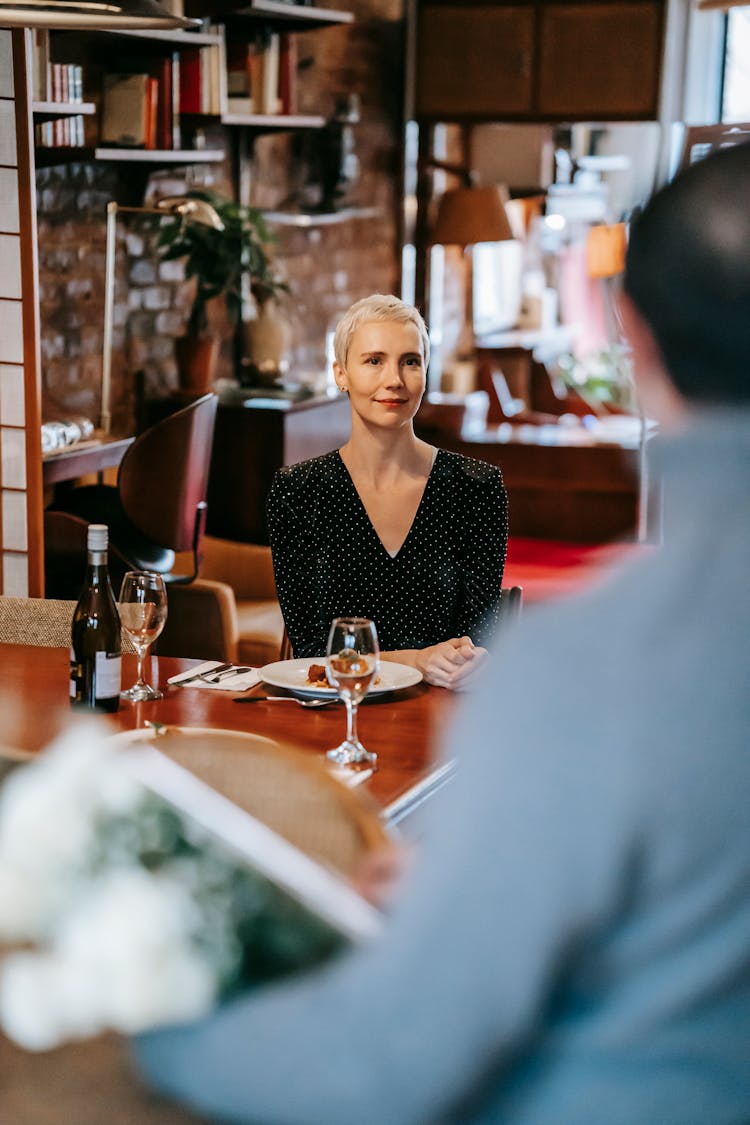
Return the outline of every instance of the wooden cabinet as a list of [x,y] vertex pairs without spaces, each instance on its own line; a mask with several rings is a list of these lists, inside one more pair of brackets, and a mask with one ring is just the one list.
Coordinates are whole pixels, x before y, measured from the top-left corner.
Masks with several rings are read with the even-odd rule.
[[334,397],[316,397],[296,403],[283,400],[250,400],[240,405],[218,404],[208,492],[207,532],[214,536],[238,541],[268,544],[265,511],[266,500],[274,474],[278,468],[329,452],[346,442],[350,431],[350,411],[348,398],[338,395]]
[[657,117],[665,10],[664,0],[589,0],[573,4],[564,0],[529,0],[525,3],[470,3],[421,0],[417,13],[415,111],[418,119],[429,121],[639,120]]
[[500,115],[529,115],[533,107],[532,67],[535,31],[534,12],[531,8],[486,5],[425,4],[420,7],[418,27],[417,117],[434,119],[463,117],[495,119]]
[[625,3],[546,4],[541,7],[536,109],[541,117],[575,119],[649,118],[657,115],[661,53],[661,35],[662,4],[656,2],[629,2]]

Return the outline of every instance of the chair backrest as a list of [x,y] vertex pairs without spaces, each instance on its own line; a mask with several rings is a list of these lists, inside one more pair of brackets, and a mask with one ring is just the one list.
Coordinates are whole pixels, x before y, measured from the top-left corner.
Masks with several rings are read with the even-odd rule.
[[203,528],[217,397],[208,393],[144,431],[128,449],[121,463],[118,475],[118,486],[121,502],[128,518],[140,532],[161,546],[177,552],[196,550]]
[[500,626],[504,627],[518,620],[520,616],[522,607],[523,589],[520,585],[519,586],[503,587],[501,593]]
[[[81,592],[86,573],[87,557],[87,521],[71,514],[47,509],[44,514],[45,570],[45,593],[48,599],[74,599],[74,605]],[[132,568],[128,560],[120,553],[115,544],[110,541],[108,551],[109,570],[113,590],[117,598],[124,573]]]
[[76,603],[72,601],[0,596],[0,643],[30,645],[40,647],[69,648],[71,643],[71,624]]

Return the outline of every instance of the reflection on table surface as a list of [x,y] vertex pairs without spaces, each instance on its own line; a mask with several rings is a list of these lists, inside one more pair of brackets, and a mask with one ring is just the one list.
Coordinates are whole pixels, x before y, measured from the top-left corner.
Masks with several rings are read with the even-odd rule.
[[[233,702],[234,692],[168,686],[166,680],[200,662],[162,657],[152,659],[149,681],[164,690],[164,698],[159,701],[122,705],[118,713],[108,718],[115,729],[134,729],[154,721],[169,725],[211,727],[252,732],[295,745],[319,756],[340,741],[344,720],[343,707],[308,709],[267,701],[244,706]],[[360,719],[363,740],[378,754],[378,770],[363,786],[382,807],[401,800],[408,791],[429,779],[436,769],[435,758],[438,736],[455,704],[455,697],[447,691],[420,684],[405,690],[373,697],[362,707]],[[26,750],[41,750],[71,720],[67,650],[0,644],[0,694],[5,723],[0,742]],[[132,683],[137,669],[134,655],[123,655],[123,684]]]
[[[40,1054],[23,1052],[0,1034],[0,1121],[21,1125],[57,1125],[64,1120],[83,1125],[194,1125],[205,1120],[166,1102],[141,1087],[132,1072],[124,1045],[116,1036],[107,1036]],[[151,680],[164,690],[164,698],[155,702],[123,705],[117,714],[107,719],[115,729],[125,730],[144,727],[147,722],[246,731],[295,744],[317,757],[340,739],[344,717],[342,706],[310,709],[264,701],[246,707],[232,702],[234,693],[167,686],[168,678],[200,662],[163,658],[152,660]],[[378,753],[378,771],[362,785],[381,806],[392,805],[398,818],[442,782],[450,770],[434,766],[436,739],[456,701],[450,692],[420,684],[403,691],[376,697],[361,708],[361,728],[368,745]],[[68,650],[0,645],[0,704],[3,716],[2,743],[29,751],[40,750],[71,721],[68,693]],[[135,673],[135,656],[123,656],[123,683],[131,683]]]

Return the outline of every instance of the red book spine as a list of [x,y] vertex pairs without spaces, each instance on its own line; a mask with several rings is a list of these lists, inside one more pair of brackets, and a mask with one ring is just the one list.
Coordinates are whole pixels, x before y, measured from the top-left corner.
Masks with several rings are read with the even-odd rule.
[[148,77],[146,83],[145,112],[145,148],[152,150],[157,148],[158,112],[158,80],[153,77]]
[[173,128],[172,61],[171,57],[164,57],[157,62],[154,68],[154,75],[158,84],[157,105],[156,148],[166,150],[173,148]]
[[279,77],[279,87],[280,113],[288,115],[293,115],[297,113],[297,72],[298,66],[297,41],[294,35],[286,33],[281,35],[280,46]]
[[181,53],[180,66],[180,113],[185,114],[199,114],[201,110],[201,61],[200,48],[192,47]]

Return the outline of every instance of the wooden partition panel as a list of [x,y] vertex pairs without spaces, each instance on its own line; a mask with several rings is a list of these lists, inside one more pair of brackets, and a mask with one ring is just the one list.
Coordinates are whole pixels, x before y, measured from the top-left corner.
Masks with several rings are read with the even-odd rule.
[[42,495],[40,433],[40,401],[35,200],[31,146],[31,118],[28,91],[27,38],[23,31],[0,30],[0,593],[17,596],[39,595],[43,594]]

